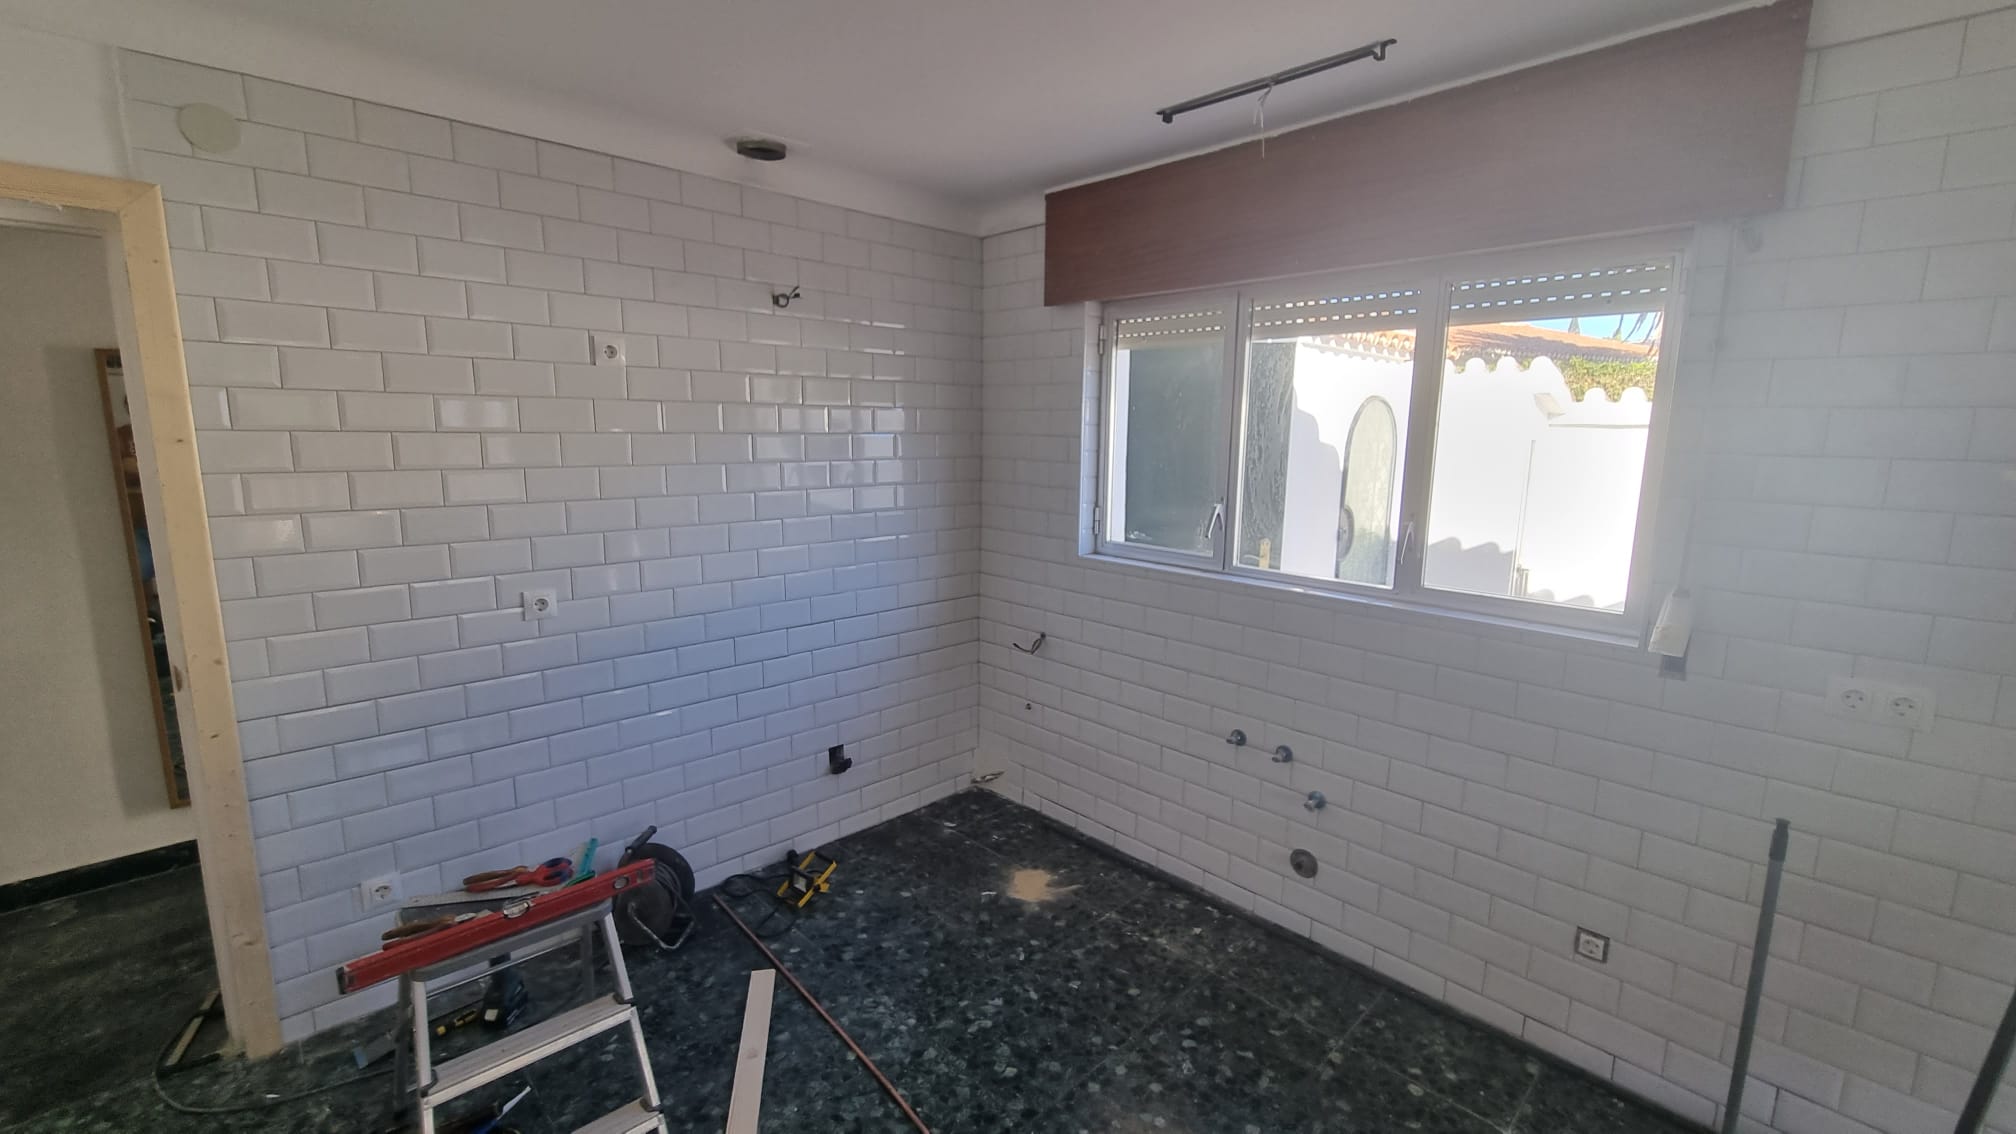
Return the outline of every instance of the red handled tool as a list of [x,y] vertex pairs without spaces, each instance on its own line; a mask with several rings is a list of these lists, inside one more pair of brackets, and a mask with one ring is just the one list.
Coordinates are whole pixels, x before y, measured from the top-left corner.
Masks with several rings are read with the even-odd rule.
[[596,876],[583,883],[513,901],[500,910],[485,912],[417,936],[392,940],[376,952],[346,963],[337,969],[339,991],[349,993],[439,962],[455,958],[517,933],[608,901],[619,892],[654,880],[655,861],[644,859]]
[[462,885],[466,892],[483,892],[521,885],[529,885],[549,887],[561,885],[572,879],[574,873],[571,859],[557,857],[545,861],[536,867],[519,866],[507,869],[482,872],[463,878]]

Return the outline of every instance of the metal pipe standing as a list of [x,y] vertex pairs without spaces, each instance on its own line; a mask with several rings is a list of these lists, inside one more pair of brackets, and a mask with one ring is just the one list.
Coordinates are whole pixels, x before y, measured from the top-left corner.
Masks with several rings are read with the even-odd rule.
[[1760,907],[1749,977],[1722,1125],[1722,1134],[1735,1134],[1739,1121],[1741,1104],[1761,998],[1763,983],[1789,837],[1789,820],[1776,819],[1770,845],[1766,879]]
[[1978,1134],[1997,1089],[2010,1061],[2012,1047],[2016,1047],[2016,996],[2013,996],[1986,1053],[1981,1070],[1967,1100],[1954,1134]]

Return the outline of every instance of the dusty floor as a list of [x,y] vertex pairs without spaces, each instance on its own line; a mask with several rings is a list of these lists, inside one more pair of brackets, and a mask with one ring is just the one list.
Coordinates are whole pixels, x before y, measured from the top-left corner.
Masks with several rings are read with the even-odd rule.
[[[793,924],[773,920],[774,947],[942,1134],[1026,1131],[1059,1134],[1343,1132],[1669,1134],[1692,1129],[1655,1114],[1503,1037],[1418,1000],[1362,970],[1279,935],[1075,838],[1033,813],[984,792],[968,792],[835,844],[836,886]],[[749,971],[763,960],[711,905],[690,942],[676,954],[630,956],[659,1082],[675,1132],[721,1130]],[[779,982],[762,1111],[765,1134],[904,1131],[912,1129],[830,1032]],[[23,1122],[0,1111],[0,1127],[33,1132],[291,1131],[356,1134],[385,1129],[391,1093],[383,1077],[261,1115],[178,1116],[158,1103],[144,1077],[130,1077]],[[636,1093],[617,1043],[579,1049],[499,1084],[500,1095],[534,1087],[510,1122],[524,1134],[567,1132]],[[352,1072],[346,1047],[369,1028],[360,1025],[257,1065],[222,1065],[172,1081],[171,1090],[187,1101],[224,1101],[330,1081]],[[539,1010],[561,1006],[574,974],[557,959],[533,972]],[[53,1007],[11,1035],[59,1035],[69,1016]],[[0,1058],[0,1084],[16,1078],[22,1043]],[[99,1002],[83,991],[61,997],[71,1015]],[[742,900],[753,921],[765,911],[759,899]]]

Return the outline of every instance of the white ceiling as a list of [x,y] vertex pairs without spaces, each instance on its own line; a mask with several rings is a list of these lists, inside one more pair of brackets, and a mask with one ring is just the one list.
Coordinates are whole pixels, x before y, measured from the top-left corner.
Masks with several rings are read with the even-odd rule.
[[[785,138],[808,160],[919,189],[976,216],[1064,183],[1233,141],[1253,131],[1253,100],[1227,104],[1161,124],[1154,107],[1387,36],[1399,39],[1386,62],[1363,61],[1277,89],[1266,107],[1269,129],[1325,117],[1732,7],[1732,0],[775,0],[192,0],[206,15],[408,61],[531,96],[555,96],[703,137],[755,133]],[[254,60],[239,60],[244,69],[271,75]]]

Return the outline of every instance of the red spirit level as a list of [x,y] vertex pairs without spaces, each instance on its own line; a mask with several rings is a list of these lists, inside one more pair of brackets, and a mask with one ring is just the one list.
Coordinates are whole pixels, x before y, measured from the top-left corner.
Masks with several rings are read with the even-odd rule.
[[419,936],[396,939],[377,952],[346,963],[337,969],[339,991],[348,994],[424,967],[467,954],[509,936],[610,900],[618,891],[652,881],[655,864],[647,858],[578,884],[535,896]]

